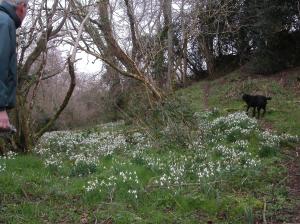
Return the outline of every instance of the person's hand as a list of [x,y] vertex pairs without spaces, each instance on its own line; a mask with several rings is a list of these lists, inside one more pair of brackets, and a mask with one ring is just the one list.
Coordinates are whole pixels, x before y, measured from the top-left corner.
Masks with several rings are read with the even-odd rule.
[[9,129],[10,125],[9,119],[8,115],[6,111],[0,111],[0,130],[2,129],[6,130],[4,129]]

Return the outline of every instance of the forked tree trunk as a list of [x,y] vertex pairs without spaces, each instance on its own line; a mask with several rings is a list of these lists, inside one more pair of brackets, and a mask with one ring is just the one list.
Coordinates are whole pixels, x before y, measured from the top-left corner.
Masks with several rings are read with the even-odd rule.
[[162,99],[163,95],[154,83],[152,79],[139,69],[139,68],[133,59],[126,54],[120,46],[115,38],[113,34],[112,25],[111,23],[108,8],[109,10],[109,0],[102,0],[98,2],[98,6],[100,15],[100,28],[102,32],[107,45],[107,50],[123,64],[127,71],[120,69],[119,66],[108,60],[104,58],[100,59],[116,70],[121,74],[135,79],[141,82],[153,93],[154,97],[158,99]]
[[23,152],[30,152],[32,149],[34,141],[33,137],[34,135],[34,131],[32,125],[31,127],[31,122],[30,111],[28,110],[25,97],[21,95],[17,95],[17,105],[15,111],[14,109],[15,121],[17,132],[13,138],[13,140],[15,143],[17,147],[16,151]]

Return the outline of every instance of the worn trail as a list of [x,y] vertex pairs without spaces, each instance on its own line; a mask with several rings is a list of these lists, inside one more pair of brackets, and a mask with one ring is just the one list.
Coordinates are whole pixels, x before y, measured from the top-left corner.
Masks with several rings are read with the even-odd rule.
[[[287,177],[287,185],[289,197],[294,203],[295,207],[291,210],[286,212],[290,219],[288,223],[293,224],[300,224],[300,144],[299,146],[294,149],[295,150],[289,149],[287,153],[289,158],[286,165],[288,170]],[[204,108],[209,111],[209,104],[210,88],[211,90],[209,82],[205,82],[203,88],[203,92],[204,96],[203,99]],[[263,129],[273,129],[273,125],[269,123],[264,121],[260,123],[262,124]]]

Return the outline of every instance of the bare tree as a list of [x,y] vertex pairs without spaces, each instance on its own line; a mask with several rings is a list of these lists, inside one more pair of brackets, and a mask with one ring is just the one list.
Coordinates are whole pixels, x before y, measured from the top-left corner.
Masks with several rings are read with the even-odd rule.
[[240,28],[238,22],[231,19],[233,14],[239,11],[239,2],[234,0],[199,0],[190,2],[193,9],[191,12],[190,23],[191,36],[195,37],[198,41],[199,46],[202,53],[205,59],[206,64],[209,75],[213,75],[215,71],[216,44],[219,40],[222,35],[230,33],[236,33]]
[[[86,34],[81,40],[80,49],[88,53],[101,60],[123,76],[129,77],[139,81],[149,89],[157,99],[161,99],[163,95],[162,91],[157,87],[152,77],[148,72],[150,71],[149,66],[151,63],[149,53],[145,53],[146,47],[141,46],[140,34],[138,33],[137,20],[135,19],[132,5],[130,1],[124,1],[126,7],[125,10],[129,23],[131,40],[126,39],[127,44],[120,43],[118,36],[123,32],[116,33],[115,30],[119,28],[113,19],[113,10],[116,6],[117,1],[102,0],[96,3],[95,2],[91,3],[98,10],[94,12],[89,21],[84,27]],[[82,5],[80,1],[72,0],[73,16],[77,22],[81,22],[87,13],[87,5]],[[77,32],[77,26],[74,21],[70,21],[71,26],[74,31]],[[132,46],[130,51],[126,50],[127,46]],[[145,27],[141,27],[141,29],[146,29]],[[125,33],[127,37],[129,33]]]
[[75,83],[75,75],[72,61],[67,62],[69,70],[69,74],[71,78],[71,82],[65,98],[52,119],[40,130],[35,131],[32,127],[35,118],[30,115],[35,101],[38,89],[43,80],[47,79],[48,75],[53,76],[60,73],[62,71],[55,71],[54,74],[49,74],[46,70],[48,50],[56,44],[61,38],[61,32],[67,18],[69,9],[67,5],[62,6],[59,0],[55,0],[50,3],[46,0],[36,1],[31,2],[32,7],[29,10],[27,19],[23,25],[23,27],[18,36],[19,43],[18,48],[18,53],[19,57],[18,64],[18,70],[19,82],[17,94],[17,106],[13,113],[16,126],[18,131],[13,140],[14,142],[14,146],[19,150],[26,152],[30,151],[32,147],[41,135],[50,128],[53,123],[59,116],[66,106],[72,94]]

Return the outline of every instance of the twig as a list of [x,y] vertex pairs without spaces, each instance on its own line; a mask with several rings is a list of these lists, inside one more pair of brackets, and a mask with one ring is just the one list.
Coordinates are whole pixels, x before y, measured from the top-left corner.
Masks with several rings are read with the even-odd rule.
[[266,198],[264,198],[264,202],[263,215],[263,223],[266,224],[267,224],[266,216],[266,212],[267,206]]
[[74,63],[75,61],[77,51],[77,47],[78,49],[80,39],[83,32],[83,29],[86,22],[88,20],[94,9],[94,6],[92,6],[80,25],[77,38],[76,41],[76,42],[72,51],[71,58],[71,62]]
[[95,220],[94,224],[98,224],[97,218],[95,214],[94,213]]
[[[148,189],[151,188],[162,188],[177,187],[182,187],[195,186],[199,186],[203,184],[203,182],[201,183],[188,183],[176,184],[172,184],[164,186],[158,185],[160,184],[152,185],[151,185],[147,187]],[[220,181],[207,182],[204,184],[216,184],[214,183],[226,182],[223,180],[218,180]]]
[[21,189],[22,193],[23,193],[27,200],[29,200],[30,199],[27,193],[26,192],[22,187]]
[[109,222],[113,219],[111,217],[101,222],[100,224],[106,224],[111,223]]

